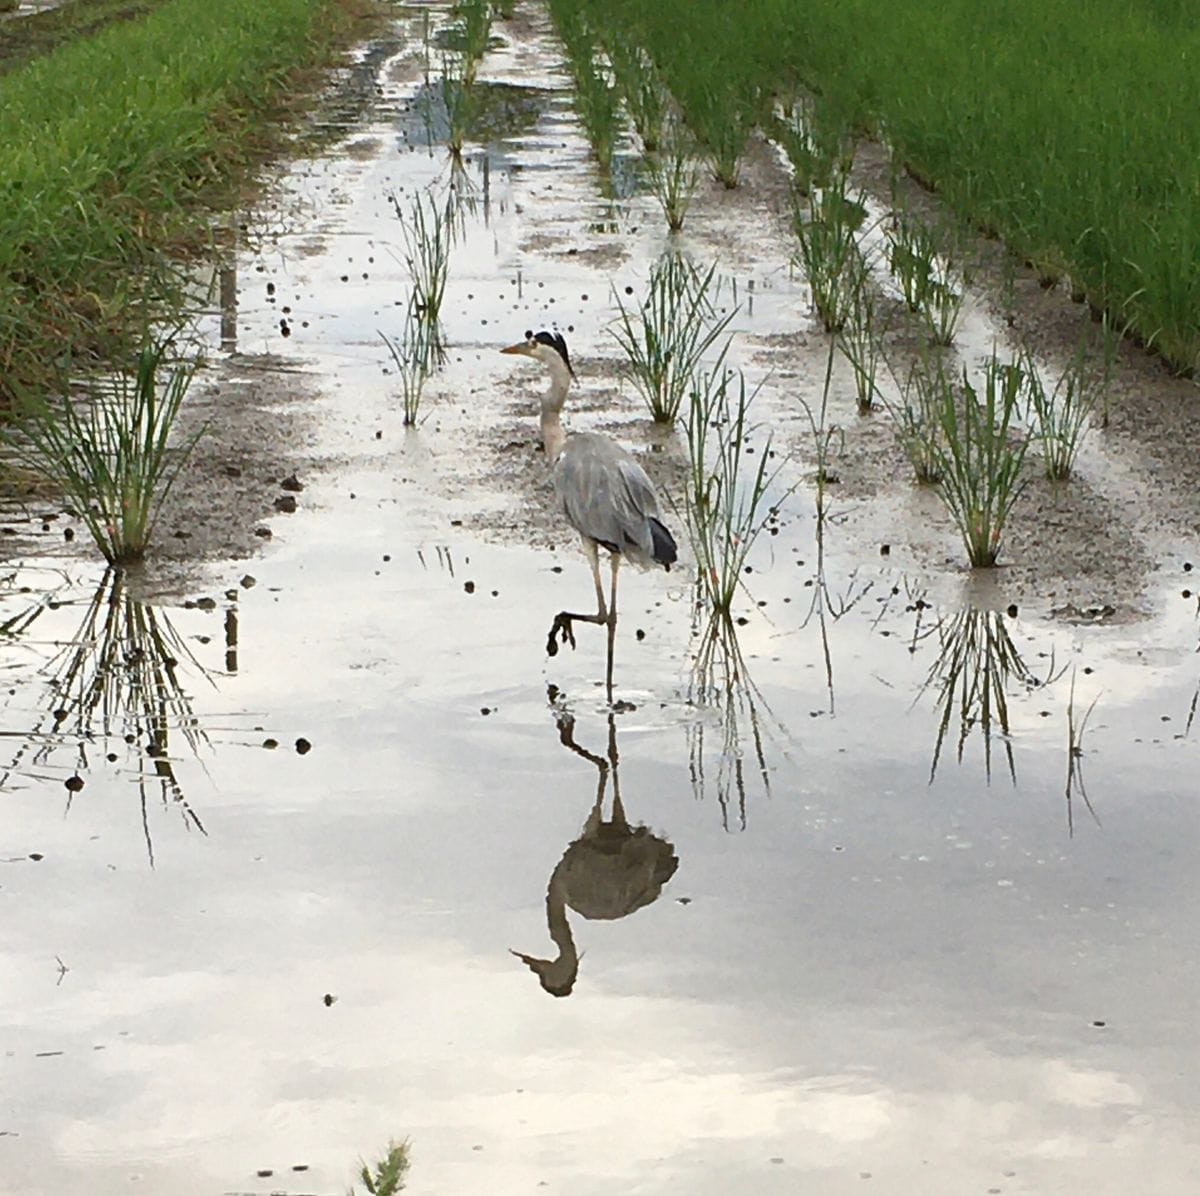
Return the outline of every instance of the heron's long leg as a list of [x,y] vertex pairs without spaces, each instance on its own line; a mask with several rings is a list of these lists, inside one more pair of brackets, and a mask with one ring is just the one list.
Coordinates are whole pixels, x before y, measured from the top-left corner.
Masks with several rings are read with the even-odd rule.
[[607,701],[612,704],[614,651],[617,620],[617,604],[616,597],[618,573],[621,559],[619,554],[613,553],[611,557],[611,594],[607,622],[608,631],[606,678]]
[[597,542],[583,536],[583,548],[591,566],[597,599],[598,611],[593,615],[564,611],[560,611],[555,618],[547,641],[547,654],[553,656],[557,654],[559,639],[575,648],[573,622],[580,621],[601,624],[607,623],[610,617],[606,605],[600,573]]

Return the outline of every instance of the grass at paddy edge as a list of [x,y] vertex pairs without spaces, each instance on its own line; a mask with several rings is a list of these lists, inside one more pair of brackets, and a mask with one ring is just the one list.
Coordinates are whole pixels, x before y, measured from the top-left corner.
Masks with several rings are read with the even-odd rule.
[[108,25],[94,36],[74,40],[0,78],[0,143],[10,148],[0,159],[0,405],[20,386],[42,386],[71,359],[105,361],[126,353],[150,313],[173,314],[183,300],[177,256],[207,245],[213,213],[231,204],[252,179],[254,169],[280,148],[304,95],[314,90],[314,71],[330,63],[338,49],[361,35],[383,6],[370,0],[259,0],[252,6],[233,0],[168,0],[144,18]]
[[791,96],[801,84],[846,126],[880,135],[918,178],[936,187],[962,217],[999,236],[1038,270],[1048,263],[1069,276],[1073,292],[1132,332],[1182,372],[1200,368],[1200,109],[1195,102],[1195,63],[1200,54],[1200,26],[1183,0],[1015,0],[1003,5],[980,6],[976,0],[899,0],[887,6],[868,0],[673,0],[647,5],[634,0],[569,0],[600,28],[619,29],[644,49],[692,125],[717,96],[735,118],[762,111],[764,95]]

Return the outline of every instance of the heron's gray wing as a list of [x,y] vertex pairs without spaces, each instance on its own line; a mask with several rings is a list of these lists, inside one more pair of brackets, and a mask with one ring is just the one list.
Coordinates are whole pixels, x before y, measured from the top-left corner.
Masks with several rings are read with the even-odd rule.
[[606,437],[594,434],[577,434],[569,437],[554,468],[553,482],[570,524],[584,535],[612,549],[637,556],[643,554],[653,557],[653,541],[647,520],[658,514],[658,498],[650,479],[628,452]]

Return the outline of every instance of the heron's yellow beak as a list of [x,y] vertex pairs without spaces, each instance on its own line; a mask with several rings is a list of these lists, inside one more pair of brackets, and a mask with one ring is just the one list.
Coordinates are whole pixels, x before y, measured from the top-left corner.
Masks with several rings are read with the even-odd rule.
[[499,350],[501,353],[515,355],[534,356],[526,342],[520,342]]

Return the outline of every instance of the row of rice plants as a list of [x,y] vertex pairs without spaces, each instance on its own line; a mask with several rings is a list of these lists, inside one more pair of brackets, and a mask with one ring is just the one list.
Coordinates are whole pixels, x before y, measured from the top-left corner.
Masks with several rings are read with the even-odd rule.
[[70,351],[121,354],[142,322],[130,314],[148,302],[166,303],[172,309],[182,301],[182,287],[161,250],[203,238],[211,201],[261,153],[270,124],[266,110],[288,87],[290,71],[325,54],[334,39],[331,18],[339,6],[332,0],[263,0],[250,6],[236,0],[174,0],[140,20],[114,25],[0,76],[0,289],[0,392],[8,392],[16,381],[44,378]]
[[880,6],[872,0],[808,0],[799,21],[793,0],[750,0],[735,6],[720,0],[672,0],[648,6],[629,0],[574,0],[602,27],[624,29],[656,64],[696,132],[717,153],[721,135],[708,132],[712,121],[732,129],[761,110],[760,97],[775,91],[788,94],[798,79],[849,125],[884,137],[901,163],[937,188],[962,217],[1002,237],[1049,282],[1065,274],[1074,293],[1133,331],[1180,369],[1191,370],[1200,362],[1200,111],[1195,103],[1194,62],[1200,52],[1200,27],[1185,4],[1128,5],[1118,0],[1093,0],[1084,18],[1071,0],[1020,0],[981,8],[974,0],[953,0],[934,6],[915,0]]

